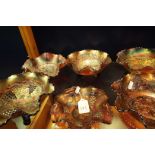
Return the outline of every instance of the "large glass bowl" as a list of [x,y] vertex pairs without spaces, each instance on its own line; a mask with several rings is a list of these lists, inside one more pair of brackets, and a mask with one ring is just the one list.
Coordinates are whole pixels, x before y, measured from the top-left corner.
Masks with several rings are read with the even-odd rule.
[[[132,74],[128,74],[122,78],[123,79],[117,81],[112,84],[113,89],[116,91],[117,95],[116,102],[115,100],[115,105],[120,112],[130,112],[134,113],[139,120],[141,122],[148,128],[155,128],[155,75],[151,73],[142,74],[130,73]],[[129,119],[125,119],[128,120],[129,122]]]
[[95,123],[101,122],[102,123],[111,124],[112,120],[112,115],[111,108],[108,103],[108,97],[104,91],[97,88],[91,87],[72,87],[65,90],[55,98],[54,104],[52,105],[51,112],[51,121],[60,125],[61,124],[67,126],[67,128],[91,128],[91,126]]
[[49,79],[48,76],[44,76],[36,74],[36,73],[27,72],[25,73],[24,73],[16,75],[12,75],[7,78],[8,79],[2,80],[0,82],[0,125],[1,125],[7,122],[12,116],[14,114],[18,112],[22,112],[27,114],[32,115],[34,114],[39,110],[40,104],[39,100],[41,95],[46,94],[52,93],[54,91],[54,87],[53,85],[49,83]]

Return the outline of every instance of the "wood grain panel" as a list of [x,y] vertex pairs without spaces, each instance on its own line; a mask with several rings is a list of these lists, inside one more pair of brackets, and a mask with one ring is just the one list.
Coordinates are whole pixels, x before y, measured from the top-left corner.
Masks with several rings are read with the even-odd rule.
[[40,55],[39,54],[39,53],[35,40],[32,30],[30,26],[20,26],[18,27],[22,38],[27,51],[28,55],[30,58],[34,58]]

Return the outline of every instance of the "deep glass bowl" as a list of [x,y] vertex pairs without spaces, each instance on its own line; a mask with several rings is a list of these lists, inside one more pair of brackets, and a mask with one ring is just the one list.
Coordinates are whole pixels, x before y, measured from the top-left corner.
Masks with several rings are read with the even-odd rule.
[[68,60],[72,67],[75,73],[86,76],[95,75],[102,71],[107,65],[111,63],[111,59],[106,52],[101,51],[97,50],[84,50],[80,51],[74,52],[68,55]]

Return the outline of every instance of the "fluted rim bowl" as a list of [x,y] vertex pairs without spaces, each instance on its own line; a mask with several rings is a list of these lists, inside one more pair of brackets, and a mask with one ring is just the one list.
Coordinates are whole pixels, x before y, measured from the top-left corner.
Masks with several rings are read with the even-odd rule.
[[26,72],[27,70],[33,72],[38,73],[52,77],[54,77],[58,75],[60,70],[61,69],[67,65],[67,61],[65,57],[64,58],[61,54],[49,53],[51,52],[47,52],[43,53],[39,56],[35,58],[27,59],[23,65],[22,67]]
[[86,76],[95,75],[99,73],[108,65],[112,62],[111,58],[109,57],[108,53],[99,50],[87,49],[88,50],[75,51],[68,55],[68,63],[71,64],[72,67],[75,73]]
[[151,73],[155,73],[155,49],[151,49],[139,47],[135,47],[137,48],[133,48],[122,50],[121,51],[117,53],[117,58],[116,62],[124,66],[127,70],[131,72],[144,73],[148,72]]

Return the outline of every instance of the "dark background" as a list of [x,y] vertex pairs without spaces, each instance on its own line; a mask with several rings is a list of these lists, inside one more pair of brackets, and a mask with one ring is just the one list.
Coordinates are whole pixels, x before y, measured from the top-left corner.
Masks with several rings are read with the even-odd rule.
[[25,60],[27,56],[27,54],[25,50],[25,48],[21,39],[21,37],[17,27],[0,27],[0,79],[5,78],[10,75],[13,74],[21,72],[21,66]]
[[[89,49],[98,49],[103,50],[109,53],[113,60],[115,60],[117,52],[122,49],[127,48],[140,46],[142,47],[155,48],[155,27],[32,27],[36,41],[38,47],[40,52],[48,51],[58,53],[62,53],[65,57],[69,53],[76,50]],[[21,72],[21,66],[27,58],[27,54],[17,27],[0,27],[0,79],[5,78],[9,75]]]
[[33,27],[33,31],[40,51],[53,51],[59,53],[61,53],[66,56],[69,53],[76,50],[89,49],[98,49],[103,50],[109,53],[111,57],[112,57],[114,61],[116,57],[116,53],[120,50],[127,48],[136,47],[138,46],[143,47],[154,48],[155,46],[155,27]]

